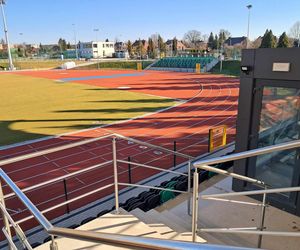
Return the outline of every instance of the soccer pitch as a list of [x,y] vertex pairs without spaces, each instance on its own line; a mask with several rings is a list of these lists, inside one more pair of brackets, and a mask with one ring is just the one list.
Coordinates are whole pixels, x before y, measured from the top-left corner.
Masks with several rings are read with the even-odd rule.
[[0,111],[0,145],[6,145],[32,139],[40,138],[45,136],[54,135],[116,122],[121,120],[125,120],[174,105],[175,101],[171,99],[165,99],[149,95],[122,90],[100,88],[92,86],[76,83],[64,83],[58,82],[48,79],[17,75],[15,74],[0,74]]

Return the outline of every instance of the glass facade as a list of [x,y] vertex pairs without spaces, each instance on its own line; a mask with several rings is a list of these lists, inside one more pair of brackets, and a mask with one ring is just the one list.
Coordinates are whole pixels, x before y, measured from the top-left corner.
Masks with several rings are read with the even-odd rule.
[[[281,143],[299,139],[300,105],[300,90],[295,88],[272,87],[266,86],[263,89],[262,105],[261,109],[259,127],[258,148],[269,146]],[[266,182],[269,185],[275,188],[292,186],[294,174],[297,167],[298,155],[298,150],[284,150],[286,151],[274,152],[269,154],[258,156],[256,160],[255,177]],[[284,195],[288,196],[291,194],[286,194]]]

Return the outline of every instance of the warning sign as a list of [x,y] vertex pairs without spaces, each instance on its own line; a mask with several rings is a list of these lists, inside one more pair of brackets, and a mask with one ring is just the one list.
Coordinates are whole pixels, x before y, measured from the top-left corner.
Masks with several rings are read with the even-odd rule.
[[209,129],[209,152],[211,152],[214,150],[226,145],[226,125],[221,125],[223,126],[220,126]]

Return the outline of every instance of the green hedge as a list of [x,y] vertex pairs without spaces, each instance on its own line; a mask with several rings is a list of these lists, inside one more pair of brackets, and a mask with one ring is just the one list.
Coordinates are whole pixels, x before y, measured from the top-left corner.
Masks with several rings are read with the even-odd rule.
[[240,68],[241,64],[240,61],[233,60],[231,61],[223,61],[223,65],[221,73],[220,70],[220,63],[219,63],[210,71],[213,73],[218,74],[222,74],[234,76],[240,76]]

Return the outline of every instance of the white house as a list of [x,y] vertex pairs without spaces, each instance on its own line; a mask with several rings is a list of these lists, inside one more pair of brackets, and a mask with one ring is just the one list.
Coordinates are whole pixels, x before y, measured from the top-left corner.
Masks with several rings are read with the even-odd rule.
[[85,58],[96,58],[113,57],[113,55],[115,51],[114,46],[114,42],[97,42],[93,41],[91,42],[79,43],[78,45],[78,49],[80,57]]

